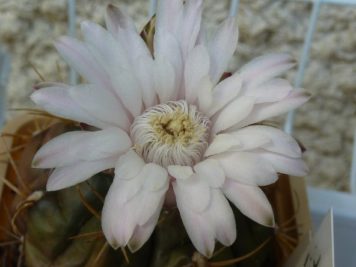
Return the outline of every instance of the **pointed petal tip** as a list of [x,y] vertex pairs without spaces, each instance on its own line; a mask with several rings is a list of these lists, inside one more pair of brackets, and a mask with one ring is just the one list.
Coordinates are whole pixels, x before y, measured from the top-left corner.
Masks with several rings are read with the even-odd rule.
[[47,192],[56,191],[60,190],[65,188],[65,186],[63,186],[57,183],[53,183],[53,180],[52,183],[50,178],[47,182],[46,186],[46,190]]

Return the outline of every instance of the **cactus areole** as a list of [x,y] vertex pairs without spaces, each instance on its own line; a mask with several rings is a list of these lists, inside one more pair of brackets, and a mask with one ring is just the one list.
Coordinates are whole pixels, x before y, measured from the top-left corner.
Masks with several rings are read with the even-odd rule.
[[51,140],[39,149],[33,160],[33,167],[54,169],[47,183],[47,191],[60,190],[77,184],[104,170],[114,169],[115,177],[106,195],[101,216],[101,226],[106,239],[113,248],[128,247],[133,252],[139,250],[149,238],[156,227],[162,208],[169,202],[177,207],[184,226],[196,250],[208,258],[213,255],[216,240],[228,247],[236,240],[236,224],[231,204],[245,215],[260,224],[274,227],[274,218],[272,208],[260,187],[273,183],[278,179],[278,172],[303,177],[308,170],[302,159],[302,152],[296,141],[281,130],[262,124],[264,120],[282,114],[303,104],[309,97],[303,90],[294,90],[289,82],[277,77],[296,64],[288,54],[270,54],[256,58],[228,76],[224,74],[236,49],[238,38],[236,20],[233,16],[225,19],[211,38],[207,39],[201,24],[203,0],[160,0],[155,17],[140,35],[131,18],[114,5],[108,5],[106,13],[106,29],[92,22],[82,22],[83,41],[67,37],[60,38],[54,45],[66,62],[82,75],[86,83],[75,86],[57,83],[46,83],[31,95],[31,99],[39,106],[53,115],[89,125],[86,130],[67,132]]

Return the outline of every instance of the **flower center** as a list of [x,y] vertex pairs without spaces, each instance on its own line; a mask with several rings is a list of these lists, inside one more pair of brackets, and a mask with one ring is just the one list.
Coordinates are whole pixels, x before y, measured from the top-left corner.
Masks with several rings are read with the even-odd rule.
[[209,127],[210,123],[209,119],[198,111],[195,105],[189,105],[185,100],[180,100],[154,106],[148,109],[142,114],[135,119],[131,127],[131,136],[135,144],[135,150],[148,162],[153,162],[163,166],[174,165],[192,165],[199,161],[208,144]]

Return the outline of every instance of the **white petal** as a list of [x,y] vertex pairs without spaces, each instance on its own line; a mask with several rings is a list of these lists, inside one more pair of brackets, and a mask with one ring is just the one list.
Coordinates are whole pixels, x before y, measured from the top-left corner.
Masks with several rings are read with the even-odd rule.
[[191,206],[185,202],[186,194],[183,193],[176,190],[177,186],[173,184],[176,196],[178,209],[179,209],[183,223],[192,242],[197,250],[204,255],[209,258],[211,257],[214,250],[215,242],[214,243],[215,238],[226,246],[230,246],[236,239],[236,230],[234,217],[230,206],[220,190],[212,190],[211,194],[212,194],[211,204],[209,206],[204,212],[198,213],[191,209]]
[[107,89],[109,88],[109,78],[102,67],[98,63],[97,61],[87,48],[84,43],[72,38],[64,36],[59,39],[55,44],[56,48],[63,59],[89,82]]
[[145,57],[141,57],[137,59],[138,64],[139,63],[136,68],[136,74],[141,87],[143,101],[146,108],[153,106],[157,104],[157,99],[155,89],[155,83],[153,75],[154,75],[154,62],[151,58]]
[[292,110],[303,104],[309,100],[310,96],[304,92],[299,90],[293,90],[287,97],[277,102],[269,103],[258,104],[254,106],[252,111],[247,117],[232,128],[231,129],[232,131],[251,124],[270,118],[280,115],[290,110]]
[[236,49],[238,38],[238,29],[236,23],[236,19],[233,17],[229,17],[221,24],[217,32],[214,37],[211,41],[209,45],[209,52],[211,60],[211,67],[210,72],[213,82],[218,82],[222,75],[224,71],[226,71],[228,64]]
[[273,102],[279,101],[286,97],[293,89],[293,88],[290,83],[286,80],[282,79],[273,79],[255,87],[249,87],[242,93],[244,94],[242,95],[255,97],[256,101],[256,103],[260,103]]
[[234,148],[235,151],[246,151],[269,145],[272,141],[271,142],[272,138],[267,135],[264,135],[257,131],[253,128],[248,127],[244,127],[246,128],[239,129],[238,131],[229,133],[232,137],[236,139],[240,144],[240,146]]
[[202,179],[206,180],[209,185],[214,188],[217,188],[222,186],[225,180],[225,174],[223,170],[217,161],[213,159],[207,159],[201,162],[200,162],[193,167],[195,171]]
[[139,173],[145,165],[145,163],[141,157],[137,155],[136,151],[130,150],[128,152],[120,157],[116,165],[115,170],[115,175],[116,175],[121,179],[130,179],[138,175]]
[[[279,129],[268,126],[256,125],[245,127],[235,133],[231,133],[242,141],[244,149],[254,149],[260,147],[269,151],[282,154],[291,157],[301,157],[301,150],[299,145],[294,138]],[[264,139],[268,138],[269,142],[263,142],[263,138]]]
[[80,86],[71,87],[69,90],[70,97],[75,101],[77,105],[94,117],[99,119],[107,123],[121,128],[125,130],[128,130],[130,124],[124,108],[122,107],[119,99],[109,91],[101,90],[91,85],[78,85]]
[[107,7],[106,11],[105,18],[106,25],[109,31],[114,35],[119,31],[118,27],[125,29],[129,29],[133,31],[137,31],[136,30],[134,23],[130,17],[120,10],[120,8],[112,4],[108,4]]
[[237,96],[240,91],[242,85],[242,81],[239,74],[238,73],[234,73],[233,75],[225,79],[217,84],[213,91],[213,96],[212,105],[210,109],[207,114],[210,116],[214,115],[214,114],[225,106],[230,102]]
[[261,158],[262,157],[271,164],[276,171],[280,173],[288,174],[290,175],[303,177],[307,175],[309,171],[307,166],[304,161],[300,158],[292,158],[285,156],[273,153],[263,152],[260,153]]
[[148,191],[145,188],[145,191],[141,193],[140,198],[140,204],[141,202],[140,208],[132,212],[137,212],[138,214],[138,219],[137,223],[141,226],[146,224],[152,217],[156,212],[158,208],[160,211],[164,202],[166,193],[168,189],[168,183],[167,181],[166,186],[162,190],[154,192]]
[[214,137],[214,138],[212,142],[207,149],[204,155],[205,156],[209,156],[221,153],[226,151],[234,147],[241,146],[241,144],[239,140],[232,135],[230,134],[219,134]]
[[176,90],[177,89],[175,81],[176,81],[176,78],[174,69],[172,65],[169,61],[162,57],[160,58],[155,60],[154,70],[155,88],[161,104],[171,100],[176,100],[176,97],[178,93]]
[[143,188],[142,188],[145,181],[145,179],[141,168],[141,171],[135,176],[130,179],[123,179],[117,175],[116,175],[114,180],[112,184],[112,186],[116,187],[120,187],[119,192],[118,190],[117,201],[121,203],[122,203],[122,205],[130,201],[134,198],[137,197],[138,194],[142,194]]
[[272,208],[267,198],[263,192],[259,187],[255,186],[251,186],[238,183],[230,179],[227,179],[223,188],[223,192],[232,203],[245,215],[251,219],[263,225],[268,226],[274,226],[274,216]]
[[69,93],[69,88],[61,86],[59,87],[51,87],[43,88],[34,92],[31,96],[31,100],[39,106],[48,112],[56,116],[61,117],[72,120],[85,123],[99,128],[105,128],[110,126],[110,124],[104,122],[94,117],[81,108],[71,97]]
[[53,191],[58,190],[72,186],[88,179],[97,173],[104,170],[109,169],[114,167],[117,157],[113,157],[109,158],[92,161],[78,162],[64,167],[56,168],[50,176],[47,183],[46,190],[49,191]]
[[140,206],[139,198],[134,198],[127,202],[124,202],[121,196],[124,191],[125,193],[126,187],[121,183],[116,183],[116,176],[113,183],[110,187],[108,192],[106,196],[102,212],[102,229],[108,243],[115,249],[126,246],[132,236],[137,224],[137,213],[132,211],[137,210]]
[[67,132],[51,140],[41,147],[34,157],[33,162],[33,167],[45,168],[61,167],[65,165],[71,165],[78,161],[88,161],[97,160],[114,156],[118,157],[122,153],[129,149],[131,146],[131,141],[129,137],[125,132],[118,128],[109,128],[104,130],[92,132],[79,131]]
[[210,61],[208,51],[204,45],[198,45],[191,50],[188,55],[186,60],[184,72],[185,86],[185,96],[186,100],[190,103],[194,103],[199,93],[198,90],[200,87],[199,85],[202,78],[207,76],[209,73]]
[[192,48],[193,48],[197,41],[198,36],[200,29],[202,13],[202,9],[203,1],[201,0],[187,0],[184,5],[184,9],[181,28],[181,32],[180,41],[182,49],[183,56],[185,57]]
[[183,78],[183,60],[180,47],[177,38],[172,34],[168,31],[160,31],[155,33],[154,46],[154,57],[157,61],[163,59],[168,61],[173,67],[175,72],[176,80],[177,84],[182,82]]
[[212,196],[211,205],[206,213],[208,217],[207,220],[211,222],[214,226],[215,230],[215,236],[217,240],[225,246],[231,246],[236,239],[236,228],[234,215],[230,205],[221,191],[213,188],[212,192]]
[[168,169],[169,174],[173,177],[177,179],[181,179],[182,180],[187,179],[193,175],[193,171],[191,167],[189,166],[169,165],[167,169]]
[[212,93],[213,84],[209,76],[208,75],[204,77],[203,77],[199,84],[198,95],[198,104],[199,110],[205,114],[209,111],[212,105],[213,100]]
[[174,187],[174,191],[185,196],[185,197],[182,201],[187,205],[189,205],[191,209],[198,213],[202,212],[207,209],[210,203],[211,197],[211,190],[208,184],[205,180],[204,182],[204,177],[197,174],[193,174],[190,178],[183,180],[176,179],[176,186]]
[[142,110],[142,95],[140,85],[137,80],[133,75],[133,74],[127,71],[122,70],[111,77],[113,84],[116,84],[115,89],[122,102],[128,110],[129,110],[133,117],[140,115]]
[[261,56],[254,59],[245,65],[240,69],[241,76],[246,86],[255,86],[261,83],[281,74],[295,65],[295,61],[291,57],[289,54],[270,54]]
[[101,26],[95,23],[88,21],[83,21],[81,24],[81,28],[85,42],[90,52],[96,59],[111,77],[121,69],[132,72],[133,71],[130,65],[127,55],[124,50],[121,44],[114,39],[112,35]]
[[240,121],[247,117],[250,113],[252,109],[254,104],[254,100],[253,98],[245,97],[239,97],[226,106],[217,117],[215,122],[212,128],[212,133],[215,134],[237,124]]
[[137,225],[131,238],[128,244],[129,249],[132,253],[138,251],[144,244],[149,238],[154,230],[159,218],[160,212],[162,208],[163,204],[163,201],[161,205],[161,206],[157,207],[157,209],[155,213],[148,222],[146,222],[143,226]]
[[189,205],[186,205],[185,198],[186,198],[186,194],[177,189],[177,184],[174,182],[173,186],[177,202],[177,206],[179,210],[183,223],[188,234],[193,244],[198,251],[207,257],[211,257],[214,250],[215,244],[215,231],[214,227],[211,223],[206,217],[204,213],[198,213],[192,210]]
[[129,181],[116,176],[112,185],[106,197],[102,214],[102,227],[106,238],[111,245],[115,248],[126,246],[129,242],[132,249],[142,246],[151,234],[156,223],[165,198],[165,194],[168,188],[168,180],[167,178],[165,187],[158,191],[153,192],[146,184],[146,179],[154,179],[154,175],[158,172],[152,172],[152,166],[145,165],[139,173]]
[[168,186],[168,174],[165,168],[164,168],[159,165],[153,163],[149,163],[144,166],[143,170],[145,173],[145,188],[148,190],[155,191],[160,190],[165,187]]
[[170,30],[171,33],[176,33],[182,20],[183,1],[179,0],[169,0],[171,1],[160,0],[158,3],[157,7],[156,18],[156,32],[159,31],[166,30]]
[[166,191],[168,190],[169,183],[167,171],[161,167],[155,164],[150,163],[145,165],[139,173],[133,178],[129,180],[119,179],[118,182],[113,186],[121,187],[122,189],[116,200],[123,204],[135,201],[140,201],[140,207],[135,210],[132,210],[133,213],[137,213],[136,220],[137,225],[144,225],[153,215],[158,207],[161,207],[164,200]]
[[230,178],[242,183],[250,185],[257,185],[262,186],[270,184],[275,182],[278,178],[277,174],[271,163],[266,160],[262,157],[254,153],[246,152],[233,152],[228,154],[222,155],[216,158],[219,162],[223,169],[225,173],[226,177]]

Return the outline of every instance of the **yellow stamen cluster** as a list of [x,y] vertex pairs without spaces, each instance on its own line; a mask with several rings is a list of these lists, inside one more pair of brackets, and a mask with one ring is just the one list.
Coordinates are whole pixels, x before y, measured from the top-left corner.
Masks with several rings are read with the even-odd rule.
[[185,100],[179,100],[157,105],[147,110],[135,119],[131,127],[131,135],[135,145],[135,150],[148,162],[155,162],[163,166],[174,165],[191,165],[199,161],[206,148],[209,134],[209,126],[210,122],[208,118],[199,112],[194,105],[189,105]]
[[[181,143],[183,145],[188,145],[197,134],[197,129],[201,127],[192,121],[188,114],[184,113],[179,107],[175,112],[171,113],[163,114],[156,115],[152,117],[150,123],[153,129],[157,136],[157,139],[164,143],[169,144],[173,144],[177,142]],[[206,130],[202,129],[204,131]]]

